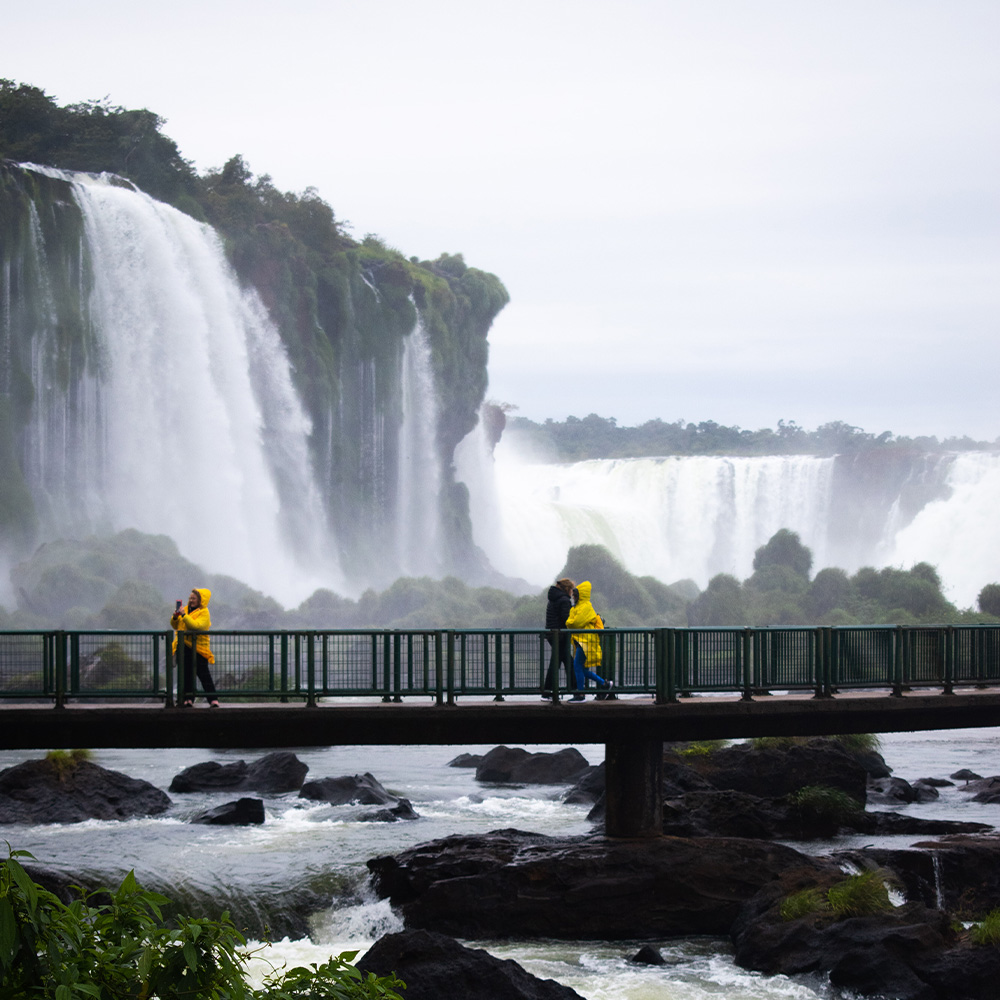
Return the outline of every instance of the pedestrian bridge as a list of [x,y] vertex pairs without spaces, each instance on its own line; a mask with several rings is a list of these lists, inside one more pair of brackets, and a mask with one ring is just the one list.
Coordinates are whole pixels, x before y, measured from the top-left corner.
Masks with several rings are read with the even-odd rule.
[[332,745],[606,744],[609,835],[655,835],[662,823],[662,745],[663,741],[973,728],[1000,725],[1000,626],[875,626],[852,628],[666,628],[602,630],[602,675],[614,681],[615,700],[576,702],[539,696],[560,633],[534,630],[399,630],[212,631],[213,674],[222,708],[180,709],[179,664],[171,651],[173,632],[0,632],[0,749],[173,747],[250,748]]

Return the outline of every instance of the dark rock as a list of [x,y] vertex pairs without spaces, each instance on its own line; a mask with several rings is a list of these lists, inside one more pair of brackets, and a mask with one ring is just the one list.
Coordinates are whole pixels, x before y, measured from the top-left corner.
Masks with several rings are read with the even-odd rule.
[[590,766],[581,753],[573,747],[550,753],[530,753],[522,749],[499,746],[488,752],[476,768],[476,781],[495,784],[549,784],[570,783],[576,781]]
[[605,790],[605,763],[603,762],[599,765],[589,767],[582,775],[564,797],[563,801],[568,804],[578,804],[595,803],[601,799]]
[[886,778],[892,774],[892,768],[888,766],[883,756],[875,750],[870,751],[851,751],[852,756],[865,770],[868,776],[875,779]]
[[448,762],[447,766],[461,768],[473,768],[478,767],[484,756],[480,755],[466,753],[462,753]]
[[419,815],[413,808],[409,800],[405,798],[400,798],[395,806],[372,813],[366,814],[359,818],[363,821],[387,822],[406,821],[411,821],[419,819]]
[[735,791],[694,791],[664,803],[664,833],[675,836],[694,837],[744,837],[753,838],[798,837],[802,833],[787,805],[778,800],[768,799]]
[[406,984],[404,996],[408,1000],[440,1000],[444,997],[466,997],[478,1000],[584,1000],[575,991],[550,979],[542,980],[529,974],[515,961],[498,959],[483,950],[467,948],[452,938],[425,930],[415,930],[387,935],[377,941],[356,965],[361,972],[379,975],[394,973]]
[[222,805],[210,810],[198,814],[189,821],[194,824],[215,825],[257,825],[265,823],[265,816],[263,800],[254,798],[245,797]]
[[196,764],[180,772],[171,782],[170,791],[179,792],[256,791],[262,794],[279,794],[301,788],[308,767],[289,751],[279,751],[268,754],[249,765],[243,760],[224,765],[213,761]]
[[867,787],[867,803],[872,804],[907,804],[916,801],[916,793],[912,785],[904,779],[896,777],[890,777],[883,779],[869,779]]
[[395,805],[401,802],[400,798],[387,791],[373,775],[367,772],[361,775],[331,777],[305,783],[300,790],[299,797],[314,801],[324,801],[332,805],[358,804],[375,805]]
[[805,743],[776,747],[756,748],[748,744],[726,747],[707,754],[686,756],[684,761],[715,789],[738,791],[766,798],[778,798],[808,786],[823,786],[843,791],[862,804],[866,801],[868,773],[854,755],[832,739],[814,739]]
[[117,820],[163,813],[171,804],[170,798],[161,790],[146,782],[83,760],[61,766],[49,760],[31,760],[0,771],[0,823],[74,823],[90,819]]
[[961,780],[967,782],[971,780],[980,780],[982,776],[968,769],[962,769],[948,776],[956,781]]
[[630,961],[637,964],[660,966],[667,964],[659,950],[649,945],[643,945],[636,954],[631,957]]
[[1000,802],[1000,776],[993,776],[981,779],[969,781],[961,790],[972,793],[974,801],[982,803],[992,804]]
[[831,861],[808,858],[783,845],[742,839],[689,839],[668,837],[638,841],[609,840],[602,837],[555,838],[506,829],[482,836],[453,836],[368,862],[377,893],[401,908],[406,924],[469,937],[555,937],[565,939],[644,939],[691,934],[725,934],[745,901],[785,870],[801,867],[816,871],[837,870]]
[[948,787],[954,787],[954,782],[949,780],[931,777],[917,779],[914,783],[914,785],[923,785],[935,788]]

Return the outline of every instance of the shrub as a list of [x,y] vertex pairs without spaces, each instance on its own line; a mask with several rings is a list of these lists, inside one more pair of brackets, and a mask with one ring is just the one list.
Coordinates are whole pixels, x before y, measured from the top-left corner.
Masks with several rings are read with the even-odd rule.
[[47,752],[45,759],[52,767],[60,781],[61,781],[78,766],[79,762],[88,761],[94,756],[89,749],[74,749],[69,752],[59,749]]
[[802,818],[831,826],[839,826],[842,822],[862,809],[862,805],[844,791],[823,785],[813,785],[804,787],[788,795],[789,802],[798,812]]
[[785,898],[782,902],[780,908],[780,913],[783,920],[788,921],[798,919],[815,914],[829,911],[830,907],[827,895],[823,890],[815,887],[797,892]]
[[882,744],[880,737],[875,734],[843,734],[831,737],[847,751],[855,754],[864,753],[876,753],[881,752]]
[[706,756],[728,745],[729,741],[724,739],[717,739],[713,740],[693,741],[686,745],[676,749],[676,753],[680,756]]
[[988,912],[983,919],[970,928],[970,939],[975,945],[1000,947],[1000,908]]
[[266,1000],[277,997],[294,1000],[324,997],[340,1000],[402,1000],[396,990],[404,985],[394,977],[365,976],[351,964],[357,953],[345,953],[321,965],[274,973],[259,991],[246,983],[246,941],[225,913],[218,922],[177,914],[167,923],[162,915],[170,900],[140,887],[131,871],[115,891],[100,890],[65,905],[56,896],[31,880],[16,858],[32,856],[24,851],[10,851],[7,861],[0,865],[0,980],[3,996],[63,1000],[86,997],[155,997],[165,1000],[197,997],[206,1000]]
[[892,911],[893,905],[889,898],[888,889],[886,882],[887,873],[881,870],[872,870],[851,876],[828,889],[827,898],[832,912],[836,919],[877,915]]

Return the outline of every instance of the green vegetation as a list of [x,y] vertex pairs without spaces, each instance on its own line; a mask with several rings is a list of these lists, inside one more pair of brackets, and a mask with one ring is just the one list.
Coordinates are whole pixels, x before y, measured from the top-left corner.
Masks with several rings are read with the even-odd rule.
[[226,915],[217,921],[174,913],[167,919],[171,904],[167,897],[142,889],[130,871],[117,890],[83,894],[67,905],[31,879],[17,859],[32,857],[25,851],[10,851],[8,859],[0,865],[0,1000],[31,996],[51,1000],[110,1000],[115,997],[217,1000],[399,1000],[404,984],[395,978],[361,974],[352,964],[357,953],[345,953],[324,964],[271,974],[261,989],[249,985],[244,964],[250,956],[244,938]]
[[582,419],[572,416],[561,422],[548,419],[540,424],[516,415],[508,420],[509,429],[527,437],[538,451],[547,452],[560,462],[599,458],[652,457],[675,455],[742,455],[812,454],[825,456],[873,451],[881,454],[936,451],[976,450],[989,446],[989,442],[977,442],[967,437],[939,440],[934,437],[897,437],[888,431],[875,435],[841,421],[825,424],[813,431],[804,430],[794,422],[779,421],[777,429],[748,430],[707,421],[696,424],[678,420],[672,423],[657,419],[632,427],[619,427],[615,418],[604,418],[592,413]]
[[892,911],[893,905],[889,897],[888,883],[893,877],[883,870],[872,870],[851,876],[828,889],[827,897],[833,914],[836,919],[871,916]]
[[711,740],[693,741],[683,745],[673,748],[673,752],[682,757],[692,757],[707,756],[715,752],[728,746],[730,741],[723,739],[715,739]]
[[969,931],[970,940],[976,945],[985,946],[1000,947],[1000,908],[991,911],[984,916],[982,920],[974,924]]
[[780,911],[782,918],[787,921],[813,916],[829,915],[835,920],[876,915],[892,911],[893,905],[889,897],[888,885],[892,883],[893,875],[883,870],[871,870],[845,878],[824,891],[816,886],[791,894],[782,901]]
[[[543,623],[546,588],[530,594],[515,594],[496,586],[473,586],[458,578],[400,578],[383,591],[367,590],[356,601],[321,588],[295,608],[285,609],[277,601],[229,576],[207,573],[180,555],[170,537],[147,535],[131,529],[112,535],[48,543],[11,571],[19,606],[13,613],[0,608],[0,627],[23,629],[45,628],[146,630],[167,628],[174,600],[187,594],[193,583],[213,590],[212,615],[217,628],[436,628],[440,627],[535,628]],[[716,575],[701,594],[692,581],[663,582],[629,573],[603,546],[587,545],[572,548],[559,575],[594,583],[593,602],[610,627],[709,625],[782,625],[991,622],[1000,618],[980,612],[959,611],[942,597],[936,571],[922,563],[908,571],[863,569],[852,577],[840,570],[824,569],[810,582],[796,568],[780,563],[763,564],[743,583],[728,575]],[[89,678],[89,687],[115,686],[122,677],[141,674],[144,668],[113,643],[104,648]],[[802,566],[811,555],[792,532],[780,532],[757,552],[790,551]],[[761,575],[778,573],[802,583],[797,591],[761,591]],[[877,737],[849,735],[837,738],[854,753],[877,748]]]
[[92,760],[92,750],[80,748],[67,751],[59,749],[47,751],[45,759],[52,767],[60,781],[73,771],[82,762]]
[[863,810],[863,804],[841,790],[821,785],[811,785],[802,787],[788,796],[788,801],[804,822],[813,825],[820,825],[834,829],[842,825],[844,821]]

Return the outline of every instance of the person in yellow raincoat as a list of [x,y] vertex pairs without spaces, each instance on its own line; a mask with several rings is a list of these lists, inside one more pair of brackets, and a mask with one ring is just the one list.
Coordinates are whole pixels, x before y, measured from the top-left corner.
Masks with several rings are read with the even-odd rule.
[[[214,655],[211,651],[208,634],[199,634],[195,637],[184,635],[183,681],[183,707],[193,707],[195,692],[195,672],[200,681],[211,708],[219,708],[214,684],[208,665],[214,662]],[[171,627],[176,630],[194,630],[205,632],[211,627],[211,621],[208,607],[212,592],[206,588],[196,588],[191,590],[186,611],[180,607],[180,601],[171,619]],[[176,654],[179,639],[175,633],[172,649]]]
[[[575,647],[574,664],[577,691],[570,700],[575,701],[584,701],[585,679],[590,678],[609,693],[614,683],[601,677],[590,668],[600,666],[602,658],[600,638],[591,631],[573,633],[572,638]],[[575,602],[574,607],[570,610],[566,623],[567,628],[592,630],[603,629],[603,622],[591,603],[592,584],[588,581],[583,581],[573,591]]]

